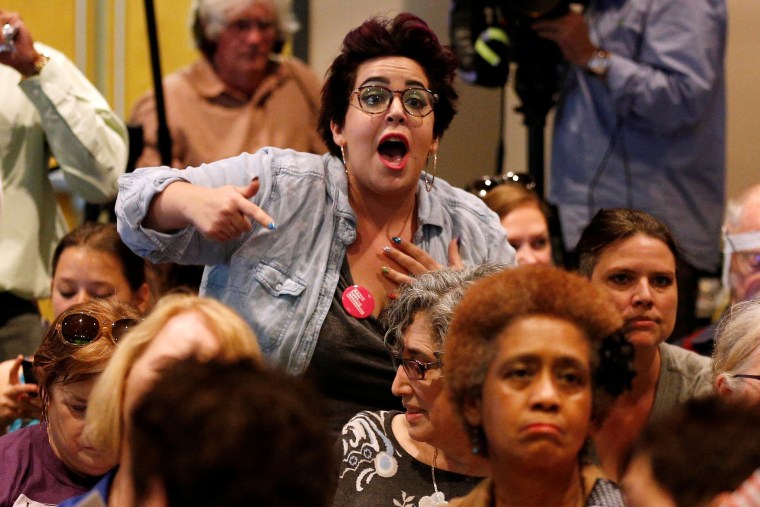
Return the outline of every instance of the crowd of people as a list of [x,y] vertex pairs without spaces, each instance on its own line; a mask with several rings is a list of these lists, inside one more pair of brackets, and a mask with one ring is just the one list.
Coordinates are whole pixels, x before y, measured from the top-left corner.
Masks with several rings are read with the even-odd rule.
[[[725,3],[705,0],[679,20],[676,2],[596,2],[585,14],[575,11],[533,24],[537,34],[555,42],[567,61],[568,72],[556,123],[551,208],[526,178],[507,178],[475,195],[435,177],[439,146],[457,111],[456,56],[419,17],[408,13],[369,19],[347,34],[321,85],[304,63],[281,54],[288,16],[273,0],[197,0],[192,3],[193,36],[201,55],[196,63],[166,78],[172,166],[160,166],[154,96],[139,99],[131,118],[144,126],[145,144],[137,170],[126,174],[124,124],[64,55],[34,41],[19,14],[0,10],[0,90],[9,91],[19,112],[2,152],[0,243],[10,254],[0,261],[0,466],[0,507],[56,505],[91,507],[253,505],[314,506],[760,506],[760,186],[749,188],[727,211],[723,232],[725,307],[710,328],[679,336],[679,301],[694,297],[689,279],[716,268],[723,185],[722,136],[696,156],[691,151],[722,119]],[[94,203],[116,198],[117,224],[85,223],[65,234],[56,223],[46,165],[53,155],[72,189]],[[198,292],[170,290],[162,277],[161,262],[205,266]],[[44,323],[34,301],[50,296],[52,320]],[[568,245],[551,240],[558,212]],[[618,168],[638,178],[621,193]],[[577,265],[564,265],[562,251],[569,245]],[[658,194],[672,193],[663,214]]]

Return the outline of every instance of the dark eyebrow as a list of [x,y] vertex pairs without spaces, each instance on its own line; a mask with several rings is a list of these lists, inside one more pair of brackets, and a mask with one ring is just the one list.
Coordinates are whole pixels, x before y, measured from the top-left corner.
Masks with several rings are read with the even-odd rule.
[[371,76],[364,80],[360,86],[367,86],[367,83],[373,82],[376,83],[389,84],[389,79],[383,77],[375,76]]
[[[386,85],[390,83],[390,80],[387,78],[379,76],[371,76],[364,80],[358,87],[366,86],[370,83],[380,83]],[[404,84],[408,87],[417,87],[421,88],[426,89],[425,85],[419,81],[415,80],[407,80]]]

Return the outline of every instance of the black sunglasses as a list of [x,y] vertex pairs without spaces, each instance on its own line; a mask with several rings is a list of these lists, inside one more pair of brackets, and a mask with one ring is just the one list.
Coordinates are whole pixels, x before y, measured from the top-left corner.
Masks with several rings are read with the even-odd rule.
[[138,324],[139,320],[128,318],[122,318],[109,323],[104,324],[96,317],[86,313],[80,312],[72,313],[60,319],[56,326],[56,331],[63,341],[69,344],[79,346],[85,345],[96,340],[102,335],[106,335],[115,343],[128,331],[134,326]]
[[503,175],[491,176],[483,176],[465,186],[464,189],[482,198],[491,190],[502,184],[517,184],[522,186],[529,190],[535,190],[536,184],[535,180],[530,174],[524,173],[516,173],[510,171]]
[[755,380],[760,380],[760,375],[744,374],[734,374],[733,377],[738,378],[747,378]]

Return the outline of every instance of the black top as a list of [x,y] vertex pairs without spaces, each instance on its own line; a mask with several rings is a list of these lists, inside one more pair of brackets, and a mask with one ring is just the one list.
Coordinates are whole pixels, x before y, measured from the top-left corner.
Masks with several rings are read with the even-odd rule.
[[372,316],[362,319],[353,318],[343,307],[341,300],[342,292],[353,283],[348,263],[344,260],[336,290],[330,308],[320,331],[316,347],[306,375],[327,399],[326,413],[329,419],[329,426],[336,438],[344,424],[357,413],[366,410],[402,410],[400,399],[391,393],[391,386],[396,373],[391,364],[390,356],[383,342],[385,330],[379,320]]

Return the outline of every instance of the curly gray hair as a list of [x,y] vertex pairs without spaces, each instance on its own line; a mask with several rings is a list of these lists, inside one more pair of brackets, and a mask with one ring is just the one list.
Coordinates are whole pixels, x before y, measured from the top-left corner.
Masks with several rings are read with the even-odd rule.
[[392,353],[400,355],[404,348],[403,335],[418,313],[422,312],[428,320],[432,334],[431,338],[438,350],[442,350],[448,329],[455,307],[461,300],[466,290],[473,282],[509,267],[507,264],[483,263],[459,269],[444,268],[417,276],[412,282],[401,286],[396,299],[392,301],[383,312],[381,318],[387,330],[385,334],[385,345]]

